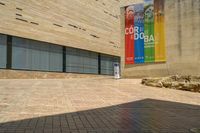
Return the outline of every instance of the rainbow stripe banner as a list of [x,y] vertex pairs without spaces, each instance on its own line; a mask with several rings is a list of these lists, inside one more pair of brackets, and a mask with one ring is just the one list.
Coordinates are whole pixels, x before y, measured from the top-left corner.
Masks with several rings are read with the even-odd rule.
[[144,13],[143,15],[144,9],[144,5],[142,4],[136,4],[138,5],[134,5],[134,11],[135,9],[134,18],[134,43],[135,47],[134,51],[135,55],[135,62],[136,64],[143,63],[144,63]]
[[144,3],[140,4],[136,4],[129,6],[126,7],[126,18],[125,22],[126,22],[125,28],[126,26],[125,33],[126,38],[125,47],[125,54],[126,52],[125,59],[126,57],[125,63],[128,64],[136,64],[147,63],[158,62],[162,62],[166,61],[165,40],[164,19],[164,0],[144,0]]
[[125,15],[125,44],[126,42],[125,51],[125,60],[126,64],[134,64],[134,8],[133,6],[129,6],[124,10],[126,10]]
[[144,47],[145,51],[145,62],[154,62],[155,58],[155,54],[154,39],[154,11],[153,13],[154,8],[153,4],[153,0],[145,0],[144,7],[144,32],[145,38],[144,36],[145,43]]
[[165,54],[166,56],[165,45],[165,38],[164,17],[164,1],[162,0],[154,0],[154,11],[155,21],[154,26],[155,24],[154,28],[155,34],[155,62],[164,62],[166,59]]

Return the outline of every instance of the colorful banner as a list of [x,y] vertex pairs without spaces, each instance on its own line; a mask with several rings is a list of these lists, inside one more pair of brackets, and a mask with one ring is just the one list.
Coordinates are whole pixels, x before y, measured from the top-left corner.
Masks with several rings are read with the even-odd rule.
[[134,64],[134,8],[133,6],[129,6],[124,10],[126,10],[125,15],[125,63],[128,64]]
[[135,57],[135,62],[136,64],[143,63],[144,63],[144,5],[142,4],[137,4],[135,5],[134,6],[134,12],[135,10],[134,15],[134,43],[135,51],[134,49]]
[[145,37],[144,39],[145,43],[144,47],[145,51],[145,62],[154,62],[155,58],[155,54],[154,39],[154,14],[153,10],[154,12],[153,0],[145,0],[144,7],[144,31]]
[[164,33],[165,35],[164,26],[164,1],[162,0],[154,0],[154,12],[155,20],[154,18],[155,24],[154,22],[155,29],[154,27],[155,33],[155,62],[162,62],[166,60],[165,54],[166,56],[165,47],[165,37]]
[[126,7],[125,19],[125,59],[125,63],[128,64],[151,63],[154,62],[162,62],[166,61],[165,40],[164,19],[164,0],[144,0],[144,3],[140,4],[131,5]]

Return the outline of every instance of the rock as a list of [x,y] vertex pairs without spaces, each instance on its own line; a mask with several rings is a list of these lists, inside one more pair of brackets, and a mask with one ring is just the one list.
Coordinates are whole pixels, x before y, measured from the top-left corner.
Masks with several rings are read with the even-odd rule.
[[180,85],[179,82],[172,82],[171,88],[178,89]]
[[146,83],[148,79],[142,79],[142,82],[140,83],[145,84]]
[[175,75],[173,76],[161,78],[148,78],[142,79],[142,82],[141,83],[147,86],[158,87],[163,88],[161,87],[170,88],[181,90],[196,92],[200,92],[200,76],[192,76],[188,75],[182,76]]
[[177,81],[180,77],[177,75],[172,75],[174,76],[170,76],[169,79],[173,81]]
[[200,84],[200,76],[191,76],[191,81],[194,82],[199,82]]
[[141,82],[142,84],[155,83],[159,82],[160,78],[146,78],[141,80],[143,81]]
[[200,128],[194,128],[190,129],[191,132],[194,133],[200,133]]
[[186,82],[186,83],[191,81],[191,76],[189,75],[185,75],[187,76],[180,76],[179,80],[177,81],[182,82]]
[[162,88],[163,86],[161,82],[156,83],[150,82],[146,83],[145,85],[153,87],[158,87]]
[[172,84],[172,82],[167,82],[163,81],[162,83],[165,88],[171,88]]

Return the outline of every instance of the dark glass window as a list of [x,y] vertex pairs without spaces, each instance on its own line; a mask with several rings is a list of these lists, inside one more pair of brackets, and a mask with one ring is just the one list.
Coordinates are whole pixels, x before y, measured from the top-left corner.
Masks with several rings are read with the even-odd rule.
[[77,49],[71,48],[70,48],[66,48],[66,72],[70,72],[85,73],[98,74],[98,54],[93,52]]
[[108,55],[101,54],[101,74],[110,75],[114,75],[114,63],[116,62],[120,63],[119,57],[116,57]]
[[0,35],[0,68],[6,68],[7,53],[7,47],[6,49],[7,44],[6,46],[7,39],[7,36],[5,35]]
[[55,45],[47,43],[36,41],[26,39],[15,37],[13,37],[13,45],[12,64],[12,68],[17,69],[33,70],[48,71],[56,71],[61,72],[63,63],[62,62],[62,46]]
[[[63,46],[56,45],[44,42],[36,41],[28,39],[26,39],[18,37],[12,37],[12,68],[14,69],[31,70],[46,71],[63,72],[63,70],[66,70],[66,72],[84,73],[91,74],[96,74],[101,73],[99,74],[113,75],[114,71],[114,63],[116,62],[120,63],[120,58],[115,56],[101,54],[98,57],[98,53],[74,48],[65,47],[66,50],[63,51]],[[0,35],[0,68],[6,68],[7,54],[7,50],[6,46],[7,38],[5,35]],[[65,51],[67,53],[62,53]],[[65,56],[63,59],[63,55]]]

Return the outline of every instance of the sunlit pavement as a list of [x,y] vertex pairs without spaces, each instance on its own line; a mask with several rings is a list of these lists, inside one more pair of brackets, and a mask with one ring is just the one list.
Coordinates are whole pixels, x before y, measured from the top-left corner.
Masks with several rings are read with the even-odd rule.
[[15,132],[38,133],[57,133],[61,132],[66,133],[71,132],[75,133],[78,132],[82,133],[87,132],[114,132],[147,133],[156,132],[171,133],[175,132],[182,133],[190,132],[192,128],[200,128],[200,93],[195,93],[171,89],[147,87],[140,84],[141,79],[124,79],[116,80],[109,78],[86,78],[88,79],[38,80],[0,80],[0,132],[7,132],[11,133]]

